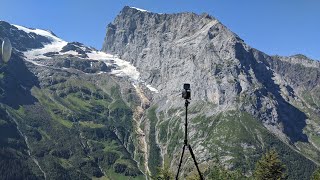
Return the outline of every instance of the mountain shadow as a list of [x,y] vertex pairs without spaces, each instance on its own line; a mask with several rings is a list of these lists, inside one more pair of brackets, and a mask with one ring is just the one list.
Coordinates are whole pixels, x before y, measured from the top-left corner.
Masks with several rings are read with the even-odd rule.
[[39,88],[39,81],[37,77],[33,73],[29,71],[20,55],[15,52],[12,55],[11,60],[6,64],[0,64],[0,103],[6,104],[12,108],[17,109],[22,105],[26,105],[33,104],[38,101],[31,93],[31,88],[35,86]]
[[266,61],[263,60],[259,62],[259,59],[265,59],[264,54],[254,49],[250,49],[249,52],[245,50],[242,44],[238,43],[235,45],[236,51],[236,58],[240,61],[245,73],[249,75],[249,70],[251,67],[258,81],[264,85],[264,89],[260,89],[256,94],[258,99],[264,96],[268,96],[268,92],[272,94],[277,102],[276,107],[277,113],[279,116],[279,121],[283,123],[284,133],[289,137],[291,142],[294,143],[298,141],[308,142],[307,135],[303,133],[303,129],[306,125],[306,121],[307,117],[304,112],[300,111],[300,110],[289,103],[282,97],[280,87],[275,83],[273,79],[274,75],[272,69],[268,68],[269,67]]

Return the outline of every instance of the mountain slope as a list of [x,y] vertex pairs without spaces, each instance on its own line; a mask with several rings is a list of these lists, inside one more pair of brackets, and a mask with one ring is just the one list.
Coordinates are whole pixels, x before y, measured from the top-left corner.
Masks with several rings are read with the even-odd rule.
[[[151,132],[147,135],[151,138],[149,148],[150,154],[155,149],[161,154],[158,158],[176,169],[183,141],[183,101],[179,96],[181,87],[184,82],[192,83],[192,97],[190,117],[190,132],[191,144],[195,147],[195,151],[202,167],[210,166],[211,162],[216,163],[216,156],[227,167],[236,169],[241,167],[244,172],[250,173],[257,158],[267,149],[274,147],[280,152],[289,169],[290,179],[307,179],[319,160],[318,135],[319,109],[318,105],[319,93],[319,62],[309,60],[306,65],[304,58],[298,57],[273,57],[248,46],[239,37],[229,30],[215,18],[207,14],[197,15],[192,13],[160,14],[144,11],[129,7],[125,7],[119,14],[114,21],[108,25],[103,50],[109,53],[116,54],[135,65],[143,80],[160,91],[154,95],[152,105],[155,115],[145,119],[146,123],[145,132]],[[192,161],[188,160],[185,165],[189,167]],[[300,164],[307,165],[302,168]]]
[[[0,20],[0,36],[10,38],[14,48],[12,57],[8,64],[1,64],[1,77],[0,81],[1,93],[0,99],[1,109],[1,129],[6,129],[1,135],[1,156],[5,157],[0,160],[2,174],[1,179],[7,179],[24,177],[28,178],[73,179],[79,178],[83,179],[100,178],[112,179],[119,178],[126,179],[130,177],[134,179],[143,179],[145,175],[139,170],[140,165],[134,160],[136,143],[138,145],[138,128],[134,119],[137,113],[137,107],[142,108],[139,92],[148,91],[152,92],[153,88],[139,79],[139,73],[131,64],[112,55],[104,53],[75,42],[67,42],[59,38],[51,32],[38,29],[31,29],[16,25],[12,25]],[[16,169],[22,171],[8,170],[3,167],[11,167],[18,163],[22,164]],[[8,128],[12,129],[12,134],[8,134]],[[8,163],[9,158],[14,159]]]

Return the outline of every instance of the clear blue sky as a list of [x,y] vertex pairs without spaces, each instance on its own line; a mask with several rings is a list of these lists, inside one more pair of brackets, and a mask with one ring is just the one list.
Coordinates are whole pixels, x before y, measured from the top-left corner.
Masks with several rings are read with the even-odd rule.
[[96,48],[101,49],[105,34],[106,27],[108,23],[112,22],[115,17],[125,5],[134,6],[154,12],[164,13],[183,12],[187,11],[198,13],[206,12],[218,19],[230,29],[241,37],[249,45],[271,55],[291,55],[299,53],[304,54],[311,58],[320,60],[320,0],[92,0],[88,1],[80,0],[1,0],[0,19],[15,24],[36,28],[49,29],[59,36],[67,41],[78,41]]

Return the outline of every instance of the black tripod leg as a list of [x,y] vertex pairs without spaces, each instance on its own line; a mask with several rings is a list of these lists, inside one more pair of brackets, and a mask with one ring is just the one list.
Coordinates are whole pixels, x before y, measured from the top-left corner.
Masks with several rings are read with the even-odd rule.
[[193,159],[198,172],[201,180],[204,180],[204,178],[203,178],[200,170],[196,161],[195,156],[192,149],[190,145],[188,145],[189,150]]
[[182,160],[183,158],[186,145],[185,146],[184,144],[183,149],[181,156],[179,165],[176,177],[176,180],[178,180],[178,178],[180,170],[182,164]]

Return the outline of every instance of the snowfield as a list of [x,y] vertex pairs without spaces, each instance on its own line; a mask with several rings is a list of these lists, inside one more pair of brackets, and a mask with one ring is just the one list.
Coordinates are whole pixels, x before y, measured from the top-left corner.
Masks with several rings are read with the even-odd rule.
[[[117,67],[111,70],[110,74],[121,77],[127,77],[131,81],[134,86],[141,85],[139,84],[146,86],[151,92],[160,93],[157,89],[146,83],[140,78],[140,74],[136,67],[131,64],[130,62],[120,59],[118,56],[99,51],[94,50],[90,48],[88,48],[92,51],[85,54],[89,57],[87,58],[81,58],[84,59],[100,61],[104,62],[107,66],[114,65]],[[33,60],[39,59],[43,59],[43,60],[52,58],[43,55],[50,52],[55,52],[59,55],[64,55],[69,54],[77,56],[79,52],[73,51],[61,52],[62,48],[68,44],[68,42],[61,39],[54,35],[50,32],[45,30],[37,29],[32,29],[17,25],[13,25],[23,31],[27,33],[34,33],[38,35],[43,36],[50,40],[51,43],[43,44],[43,48],[36,49],[32,49],[23,52],[26,61],[30,62],[37,66],[48,67],[45,65]],[[86,49],[80,46],[74,45],[84,50]],[[147,11],[141,9],[135,8],[141,11]],[[101,74],[104,72],[100,72],[96,74]]]
[[48,52],[60,52],[65,45],[67,45],[68,42],[65,41],[53,35],[51,32],[39,29],[30,29],[22,26],[16,25],[12,25],[23,31],[27,33],[34,33],[38,35],[43,36],[47,38],[52,42],[48,44],[44,44],[43,43],[44,47],[40,49],[34,49],[24,52],[25,57],[30,60],[32,59],[41,58],[49,58],[43,55],[44,54]]

